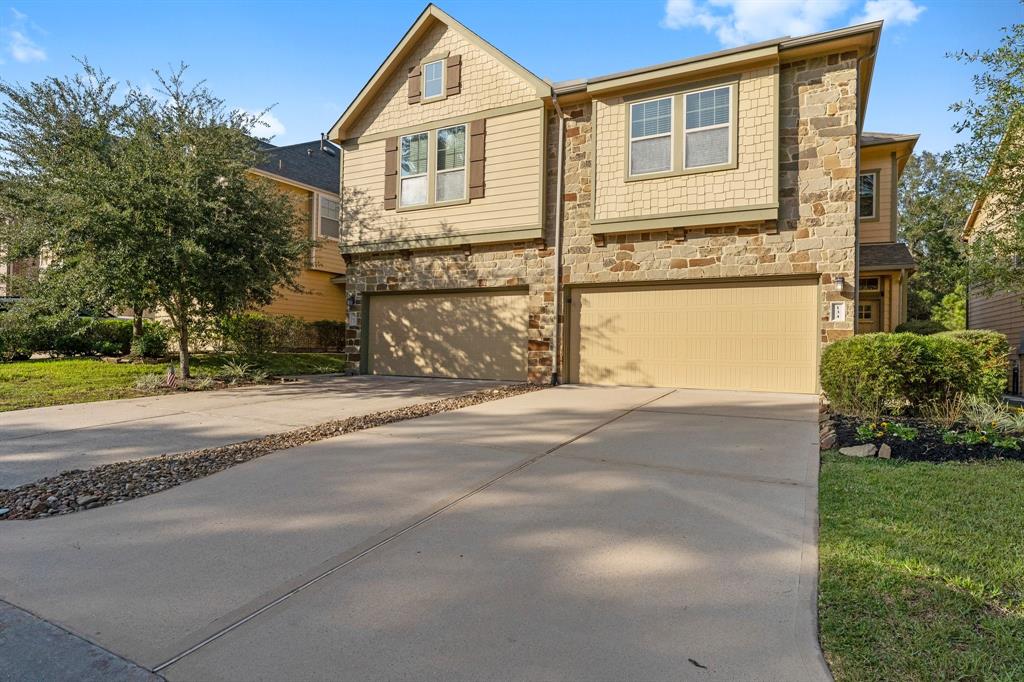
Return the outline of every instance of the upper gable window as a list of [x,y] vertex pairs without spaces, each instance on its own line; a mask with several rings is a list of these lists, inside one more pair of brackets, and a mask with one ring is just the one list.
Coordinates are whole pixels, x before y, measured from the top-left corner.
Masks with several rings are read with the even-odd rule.
[[878,171],[860,173],[859,182],[858,195],[859,217],[865,219],[870,219],[877,218],[877,213],[876,190],[878,182]]
[[427,203],[429,178],[428,169],[428,149],[429,135],[426,131],[410,135],[402,136],[399,143],[401,184],[400,191],[400,205],[404,207],[413,206]]
[[673,99],[669,97],[630,105],[630,175],[636,175],[668,171],[672,169],[672,119]]
[[442,97],[445,93],[445,60],[441,59],[425,64],[423,68],[423,99],[430,99]]
[[730,107],[731,87],[727,86],[685,94],[685,113],[684,168],[692,168],[728,164],[731,158],[732,122]]

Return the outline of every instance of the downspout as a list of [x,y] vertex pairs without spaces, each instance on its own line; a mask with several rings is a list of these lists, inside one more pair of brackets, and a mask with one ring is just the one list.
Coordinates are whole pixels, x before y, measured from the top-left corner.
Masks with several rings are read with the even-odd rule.
[[565,118],[558,101],[557,93],[552,90],[552,102],[558,120],[557,133],[557,150],[556,173],[554,235],[555,239],[554,294],[554,323],[552,337],[552,364],[551,385],[556,386],[561,383],[559,375],[560,365],[560,336],[562,300],[562,235],[563,175]]
[[[858,311],[860,296],[859,280],[860,276],[860,265],[861,223],[859,205],[861,161],[861,139],[864,123],[863,118],[858,110],[858,118],[856,128],[857,132],[855,144],[856,161],[855,166],[854,206],[855,226],[855,260],[853,288],[853,332],[856,336],[858,329]],[[869,53],[857,59],[856,72],[856,77],[858,92],[858,99],[864,96],[860,91],[861,86],[860,77],[863,62],[869,59],[873,59],[877,54],[877,48],[873,48]]]

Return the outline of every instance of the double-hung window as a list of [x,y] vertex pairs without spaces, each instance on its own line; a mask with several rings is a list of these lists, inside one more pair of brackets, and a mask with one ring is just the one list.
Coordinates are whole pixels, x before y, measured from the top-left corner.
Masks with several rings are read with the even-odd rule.
[[405,207],[427,204],[429,196],[429,182],[428,149],[429,135],[426,131],[401,137],[399,146],[400,158],[400,206]]
[[878,181],[878,171],[860,173],[858,187],[858,203],[859,217],[865,219],[870,219],[877,218],[876,192]]
[[708,166],[723,165],[730,162],[732,141],[730,104],[732,87],[726,86],[685,94],[685,105],[684,167],[688,169]]
[[673,98],[668,97],[649,101],[636,103],[630,105],[630,175],[639,175],[669,171],[672,169],[673,155],[672,116]]
[[399,208],[427,206],[461,201],[467,199],[467,143],[468,127],[465,123],[431,131],[402,136],[399,143],[400,164]]
[[319,236],[334,239],[338,239],[340,235],[340,205],[337,200],[321,195],[319,198]]
[[441,59],[425,64],[423,68],[423,78],[422,95],[423,99],[431,99],[441,97],[445,92],[445,60]]
[[439,129],[436,134],[436,160],[435,201],[439,203],[464,199],[466,195],[466,127],[465,124]]

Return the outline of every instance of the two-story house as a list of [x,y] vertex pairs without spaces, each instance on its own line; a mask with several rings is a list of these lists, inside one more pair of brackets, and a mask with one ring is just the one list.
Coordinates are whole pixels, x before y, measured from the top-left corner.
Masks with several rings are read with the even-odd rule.
[[432,4],[428,6],[334,125],[329,137],[341,146],[342,220],[340,246],[348,265],[349,352],[365,373],[817,393],[818,358],[823,345],[855,333],[859,316],[865,331],[891,328],[902,319],[909,254],[895,242],[894,184],[915,138],[865,135],[862,126],[882,23],[874,23],[798,38],[780,39],[620,73],[554,84],[543,81]]

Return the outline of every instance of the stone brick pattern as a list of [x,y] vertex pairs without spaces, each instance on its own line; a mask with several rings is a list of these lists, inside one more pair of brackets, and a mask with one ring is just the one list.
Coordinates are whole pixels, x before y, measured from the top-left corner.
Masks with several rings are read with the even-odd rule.
[[[488,53],[472,44],[457,31],[438,22],[424,37],[388,80],[380,93],[349,132],[349,138],[384,132],[447,118],[536,100],[537,95],[529,84]],[[462,56],[462,85],[460,94],[437,101],[412,105],[408,104],[407,74],[409,69],[431,54],[445,51]]]
[[443,290],[506,287],[526,287],[529,292],[529,334],[523,342],[527,347],[529,381],[543,383],[550,381],[551,363],[551,337],[554,328],[553,303],[553,284],[554,252],[552,248],[533,243],[477,246],[468,252],[462,249],[416,251],[406,254],[388,254],[352,257],[346,276],[346,290],[355,295],[350,302],[346,353],[351,361],[358,363],[360,356],[361,305],[364,293],[387,291],[438,291]]
[[[601,246],[590,230],[590,205],[594,199],[591,177],[592,108],[588,105],[574,106],[568,113],[564,177],[564,255],[562,277],[564,284],[631,282],[796,275],[819,275],[822,295],[822,341],[829,341],[852,334],[855,233],[854,205],[856,165],[856,55],[849,53],[782,65],[780,73],[780,218],[777,224],[725,226],[611,236]],[[838,321],[828,320],[831,301],[847,301],[847,319]],[[845,292],[837,291],[834,282],[837,276],[845,277]],[[555,140],[555,116],[549,118],[549,140]],[[598,179],[598,195],[609,191]],[[548,203],[549,223],[553,222],[553,205]],[[554,175],[549,173],[549,189],[553,188]],[[549,150],[549,162],[556,150]]]
[[[651,215],[718,208],[725,209],[773,203],[776,178],[772,148],[774,131],[775,78],[776,66],[742,73],[738,83],[737,111],[738,139],[737,155],[738,167],[734,169],[625,182],[628,104],[620,97],[597,99],[594,104],[597,156],[596,179],[598,189],[596,219],[627,219],[640,215]],[[676,130],[675,135],[681,135],[684,131]]]

